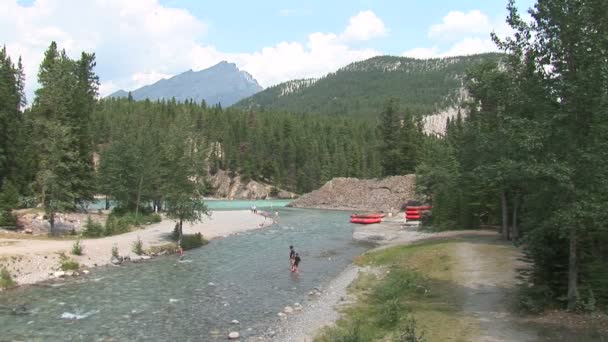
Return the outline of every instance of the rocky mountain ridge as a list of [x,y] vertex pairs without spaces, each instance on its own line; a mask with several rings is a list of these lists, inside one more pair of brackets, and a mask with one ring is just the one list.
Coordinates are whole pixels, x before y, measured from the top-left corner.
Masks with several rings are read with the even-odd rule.
[[[244,98],[251,96],[263,89],[250,74],[237,68],[236,64],[223,61],[209,68],[198,71],[190,70],[167,79],[162,79],[153,84],[131,91],[131,96],[136,100],[148,99],[153,100],[170,99],[174,98],[179,102],[190,100],[199,103],[204,100],[208,105],[214,105],[219,103],[223,106],[229,106]],[[107,97],[127,97],[129,93],[123,90],[118,90]]]

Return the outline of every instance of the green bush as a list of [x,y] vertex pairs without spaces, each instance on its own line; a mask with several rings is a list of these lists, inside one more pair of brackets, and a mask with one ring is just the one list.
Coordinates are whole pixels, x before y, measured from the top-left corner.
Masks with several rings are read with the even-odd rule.
[[83,247],[80,240],[76,240],[73,245],[72,248],[71,253],[74,255],[81,256],[83,253],[84,248]]
[[118,247],[119,246],[115,245],[113,246],[112,247],[111,254],[113,258],[117,258],[118,259],[120,257]]
[[138,237],[138,238],[133,244],[132,251],[137,255],[143,255],[144,253],[142,240]]
[[82,233],[83,236],[88,237],[100,237],[104,235],[104,230],[103,226],[99,223],[95,221],[89,216],[85,224],[85,228]]
[[377,323],[379,327],[389,328],[394,327],[400,320],[406,310],[405,306],[402,304],[398,298],[396,298],[389,300],[385,301],[382,305],[378,305],[378,311],[376,315],[377,319]]
[[400,328],[396,335],[395,342],[425,342],[428,340],[424,336],[424,332],[418,334],[417,327],[415,319],[409,317],[405,322]]
[[0,213],[0,227],[2,227],[10,229],[15,229],[17,224],[16,218],[15,217],[10,209],[6,209],[8,210],[1,210]]
[[73,270],[78,270],[79,266],[79,263],[72,259],[63,254],[64,253],[60,254],[60,269],[64,271]]
[[132,227],[161,222],[162,220],[161,216],[155,213],[147,214],[141,214],[135,215],[135,213],[129,212],[124,212],[121,210],[114,210],[109,216],[106,223],[103,235],[108,236],[125,233],[130,231]]
[[272,197],[277,197],[279,193],[279,189],[278,188],[273,186],[270,191],[269,195]]
[[201,233],[196,233],[194,234],[183,234],[182,238],[181,245],[184,250],[187,250],[200,247],[208,243],[208,241],[204,239]]
[[16,282],[13,280],[11,275],[8,270],[4,267],[0,270],[0,288],[3,289],[7,289],[16,286]]
[[369,336],[362,331],[362,326],[361,322],[355,322],[346,326],[340,326],[330,327],[323,330],[321,334],[314,339],[315,342],[367,342],[371,340]]

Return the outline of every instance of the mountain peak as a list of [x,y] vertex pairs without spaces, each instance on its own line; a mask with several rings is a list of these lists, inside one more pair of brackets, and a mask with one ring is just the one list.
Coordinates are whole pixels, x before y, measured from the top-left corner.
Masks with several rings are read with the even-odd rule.
[[[146,99],[155,100],[176,98],[174,99],[180,102],[191,100],[198,102],[204,101],[209,104],[220,104],[226,107],[258,92],[263,89],[249,73],[239,70],[235,63],[222,61],[217,64],[206,69],[198,71],[189,70],[182,73],[132,91],[133,98],[137,100]],[[127,93],[121,89],[107,97],[125,97]]]

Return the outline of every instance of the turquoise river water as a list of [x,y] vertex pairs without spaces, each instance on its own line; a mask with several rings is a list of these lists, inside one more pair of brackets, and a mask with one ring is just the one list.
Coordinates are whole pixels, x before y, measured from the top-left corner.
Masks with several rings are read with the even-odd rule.
[[[276,199],[271,200],[205,200],[205,203],[209,210],[238,210],[249,209],[254,205],[259,209],[265,210],[275,208],[284,207],[293,200]],[[105,208],[105,200],[100,199],[93,202],[89,203],[88,208],[90,210],[97,210]],[[114,201],[109,202],[111,208],[114,208]]]
[[[341,212],[280,208],[280,223],[267,228],[212,241],[208,246],[186,252],[186,262],[179,262],[174,256],[160,257],[146,262],[117,267],[103,267],[94,269],[90,275],[38,286],[30,286],[0,293],[0,341],[225,341],[229,331],[239,331],[244,338],[259,336],[278,323],[277,313],[287,305],[308,300],[308,292],[312,289],[326,284],[349,264],[355,256],[363,252],[367,247],[352,241],[352,229],[346,212]],[[288,247],[292,243],[302,257],[301,274],[295,275],[288,270]],[[235,326],[229,322],[236,319],[241,323]]]

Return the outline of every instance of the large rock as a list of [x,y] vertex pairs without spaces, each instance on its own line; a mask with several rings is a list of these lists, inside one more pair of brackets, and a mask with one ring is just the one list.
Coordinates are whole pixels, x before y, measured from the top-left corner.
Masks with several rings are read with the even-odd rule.
[[400,210],[408,200],[415,200],[415,175],[406,175],[404,176],[393,176],[382,179],[334,178],[319,189],[304,195],[290,203],[289,206],[301,208],[338,209],[345,210],[359,210],[392,212]]
[[260,199],[277,198],[292,199],[297,197],[296,194],[284,190],[278,189],[278,193],[274,196],[270,196],[274,186],[251,180],[244,182],[240,176],[231,177],[227,171],[222,170],[218,170],[215,174],[210,177],[211,183],[216,190],[215,196],[230,199]]

